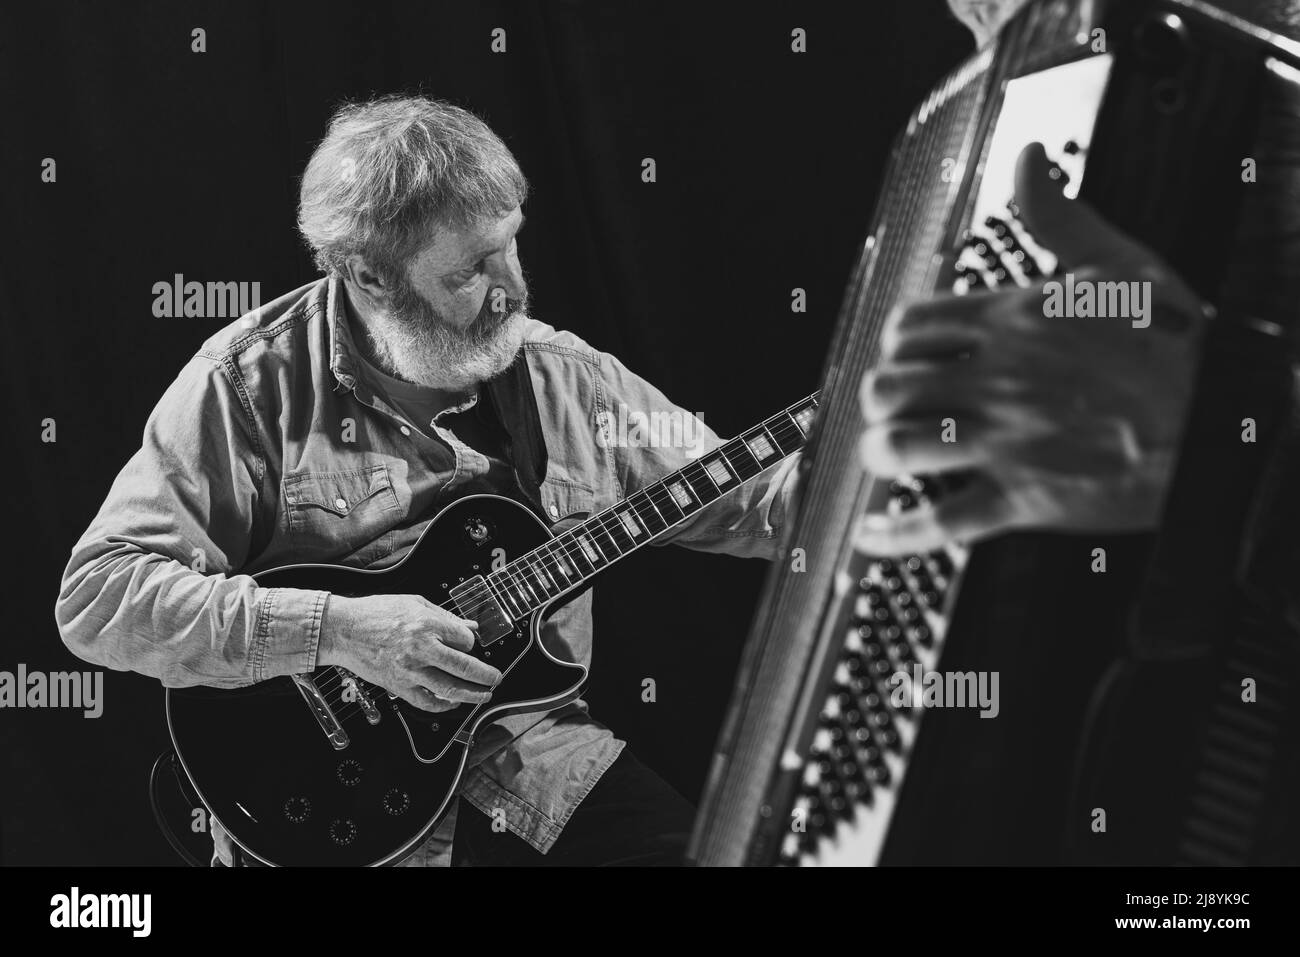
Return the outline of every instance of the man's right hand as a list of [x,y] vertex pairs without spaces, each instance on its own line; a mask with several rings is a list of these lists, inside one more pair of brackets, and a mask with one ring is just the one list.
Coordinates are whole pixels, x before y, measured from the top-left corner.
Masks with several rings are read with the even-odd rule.
[[443,712],[462,705],[486,703],[502,672],[467,653],[473,648],[477,623],[457,616],[422,597],[414,595],[381,595],[350,598],[331,594],[322,624],[317,666],[339,666],[426,711]]

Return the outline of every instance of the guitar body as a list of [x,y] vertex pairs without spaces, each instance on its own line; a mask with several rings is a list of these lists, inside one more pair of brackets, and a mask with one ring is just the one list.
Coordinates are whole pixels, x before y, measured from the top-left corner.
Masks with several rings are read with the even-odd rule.
[[[309,682],[339,725],[332,738],[297,680],[281,676],[242,690],[170,689],[166,705],[170,736],[184,769],[205,805],[247,855],[270,865],[358,866],[398,863],[422,844],[447,812],[478,728],[505,714],[553,710],[578,697],[588,669],[552,657],[540,643],[540,629],[551,604],[516,622],[513,632],[471,653],[505,673],[491,701],[433,715],[330,667],[316,670]],[[553,537],[545,524],[522,504],[496,495],[472,495],[448,505],[431,522],[407,556],[388,570],[364,570],[332,565],[290,565],[254,575],[260,586],[325,590],[335,595],[415,594],[455,611],[451,588],[537,547]]]
[[551,612],[580,594],[595,575],[671,530],[732,490],[803,447],[818,404],[815,394],[796,403],[672,473],[633,492],[625,500],[555,534],[532,511],[514,500],[491,494],[468,495],[440,510],[402,561],[387,570],[365,570],[325,564],[283,566],[254,575],[262,587],[321,590],[337,595],[414,594],[478,623],[473,655],[504,673],[489,702],[435,714],[421,711],[335,666],[306,675],[276,678],[240,690],[172,689],[166,695],[169,731],[182,767],[204,805],[249,857],[271,865],[359,866],[400,863],[423,843],[447,812],[478,729],[508,714],[552,711],[577,698],[588,675],[587,667],[553,657],[541,643],[541,627]]

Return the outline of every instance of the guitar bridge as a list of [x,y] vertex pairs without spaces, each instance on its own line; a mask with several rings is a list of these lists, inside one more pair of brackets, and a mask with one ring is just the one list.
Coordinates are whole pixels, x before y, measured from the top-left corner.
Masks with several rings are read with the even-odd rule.
[[292,679],[334,750],[342,750],[348,747],[350,740],[324,696],[310,678],[302,675],[292,675]]
[[370,725],[377,725],[381,719],[380,713],[370,697],[363,687],[359,678],[351,672],[340,667],[335,668],[343,678],[344,692],[344,700],[355,700]]
[[457,585],[448,592],[455,601],[462,616],[476,621],[478,625],[477,636],[480,646],[487,646],[514,632],[514,623],[498,601],[483,577],[479,575]]

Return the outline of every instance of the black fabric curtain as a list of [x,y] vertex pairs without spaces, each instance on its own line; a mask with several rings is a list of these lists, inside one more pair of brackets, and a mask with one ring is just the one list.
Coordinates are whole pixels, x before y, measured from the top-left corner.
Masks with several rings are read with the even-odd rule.
[[[725,435],[748,425],[814,389],[856,245],[862,240],[892,137],[914,102],[968,51],[971,42],[941,1],[627,4],[580,0],[463,3],[211,2],[38,3],[5,12],[0,30],[0,94],[4,108],[0,306],[4,311],[8,538],[0,669],[81,670],[58,637],[52,610],[68,553],[134,448],[150,409],[186,360],[225,321],[153,316],[154,284],[173,280],[260,282],[263,302],[313,279],[315,272],[294,228],[298,177],[334,106],[343,100],[406,90],[449,99],[481,114],[513,148],[533,186],[520,246],[539,317],[615,354]],[[592,711],[688,797],[697,798],[764,571],[762,564],[663,548],[635,559],[599,584]],[[152,760],[167,744],[160,685],[136,674],[109,672],[101,718],[50,709],[0,711],[2,863],[174,863],[149,814],[145,787]],[[794,288],[806,289],[807,312],[791,312]],[[657,702],[640,700],[645,677],[657,682]],[[806,30],[807,53],[790,49],[795,28]],[[657,182],[641,181],[646,157],[656,160]],[[496,29],[505,30],[505,53],[491,50]],[[195,30],[202,30],[206,52],[193,52]],[[53,420],[56,442],[41,440]]]

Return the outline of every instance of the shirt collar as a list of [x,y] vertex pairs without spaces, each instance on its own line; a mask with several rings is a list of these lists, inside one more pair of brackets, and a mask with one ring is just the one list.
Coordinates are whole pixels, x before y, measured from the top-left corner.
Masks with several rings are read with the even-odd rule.
[[[330,369],[343,390],[355,390],[360,378],[373,379],[379,377],[380,381],[370,383],[372,392],[375,385],[387,388],[386,377],[367,362],[356,349],[351,329],[349,325],[346,292],[338,275],[332,275],[327,279],[326,313],[330,339]],[[467,411],[479,401],[477,388],[459,401],[449,404],[439,415]],[[368,376],[366,370],[373,370],[373,375]]]
[[326,317],[330,341],[330,369],[342,388],[348,390],[355,389],[358,373],[356,352],[353,337],[347,321],[347,311],[346,294],[339,276],[331,274],[327,281]]

